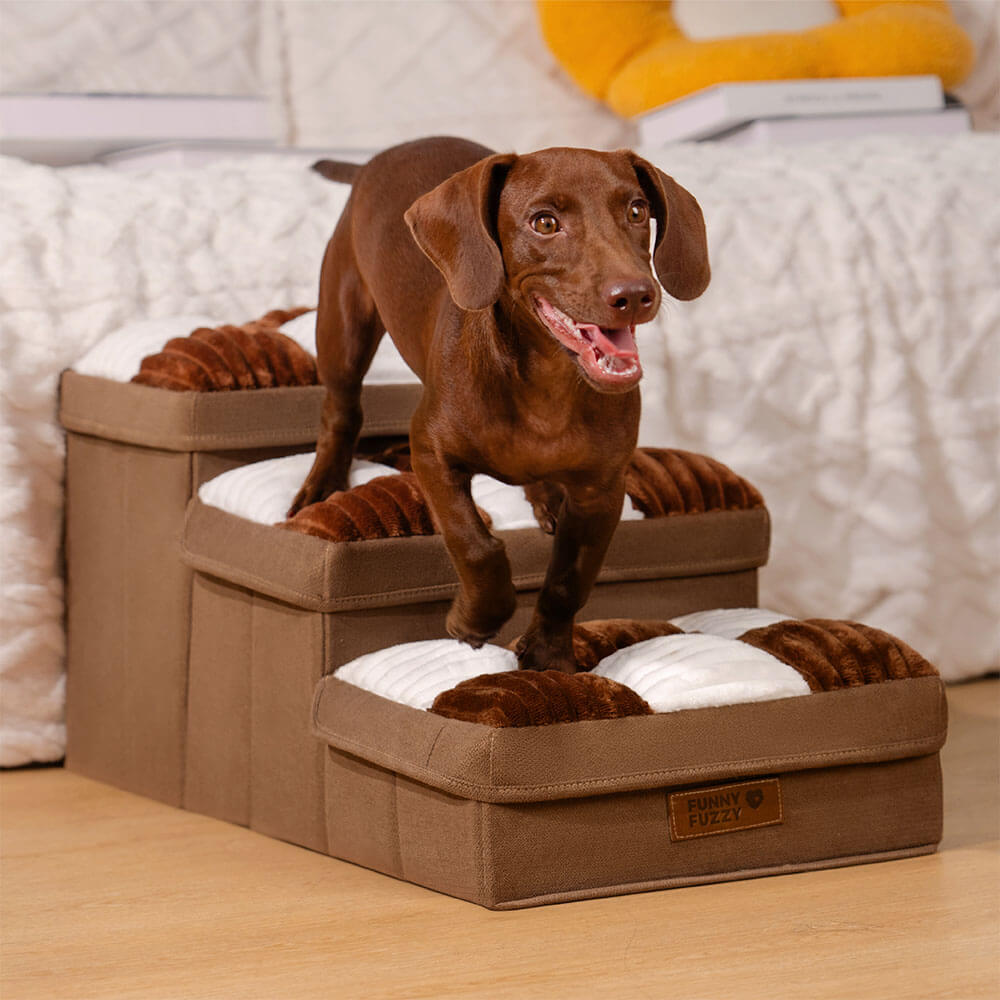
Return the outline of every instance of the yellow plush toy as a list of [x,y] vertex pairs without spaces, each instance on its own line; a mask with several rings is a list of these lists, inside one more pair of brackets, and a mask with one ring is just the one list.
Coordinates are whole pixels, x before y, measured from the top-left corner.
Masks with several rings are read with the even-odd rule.
[[952,17],[945,0],[835,0],[841,18],[803,31],[786,31],[699,40],[685,36],[674,17],[670,0],[537,0],[544,38],[561,65],[580,87],[624,116],[636,115],[716,83],[763,80],[936,74],[946,89],[960,83],[972,68],[974,53],[972,43]]

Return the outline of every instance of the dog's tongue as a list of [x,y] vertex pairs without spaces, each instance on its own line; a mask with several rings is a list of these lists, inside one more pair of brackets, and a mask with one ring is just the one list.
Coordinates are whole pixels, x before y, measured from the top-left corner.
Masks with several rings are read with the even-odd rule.
[[577,329],[587,337],[604,355],[629,361],[638,359],[638,352],[635,341],[633,328],[629,327],[603,329],[593,324],[578,324]]

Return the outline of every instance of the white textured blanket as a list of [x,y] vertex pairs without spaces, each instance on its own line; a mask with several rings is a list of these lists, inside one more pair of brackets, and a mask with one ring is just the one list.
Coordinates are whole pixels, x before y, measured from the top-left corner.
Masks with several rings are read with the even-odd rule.
[[[706,296],[690,304],[666,303],[657,322],[639,331],[645,369],[642,443],[683,447],[717,456],[761,488],[773,515],[773,556],[762,577],[762,602],[792,615],[859,619],[898,635],[937,664],[946,678],[969,676],[1000,665],[1000,489],[997,386],[1000,351],[1000,138],[982,133],[948,140],[890,139],[761,151],[685,146],[646,154],[696,194],[705,209],[715,276]],[[339,188],[307,172],[305,159],[272,157],[145,175],[121,175],[95,167],[61,171],[0,160],[0,196],[6,217],[0,232],[0,391],[4,406],[0,424],[0,763],[55,759],[62,753],[61,435],[54,418],[58,374],[104,335],[128,321],[194,313],[240,323],[277,306],[313,303],[321,252],[343,200]]]

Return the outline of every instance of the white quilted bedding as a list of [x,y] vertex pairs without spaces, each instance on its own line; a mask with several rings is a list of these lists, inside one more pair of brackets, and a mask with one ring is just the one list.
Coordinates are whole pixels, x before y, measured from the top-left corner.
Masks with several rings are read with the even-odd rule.
[[[635,691],[658,713],[795,697],[809,694],[809,685],[800,673],[767,652],[736,640],[745,632],[789,618],[765,609],[715,609],[699,614],[697,622],[700,633],[654,637],[616,651],[599,662],[592,672],[611,679]],[[437,695],[470,678],[518,669],[514,652],[488,643],[477,650],[450,638],[398,644],[359,657],[338,669],[337,678],[388,699],[423,710],[430,709]],[[691,615],[671,620],[680,628],[690,627]]]
[[[899,635],[938,665],[946,679],[974,675],[1000,665],[1000,490],[997,389],[1000,348],[1000,137],[981,134],[946,141],[899,139],[752,152],[702,146],[647,153],[699,197],[708,221],[715,280],[707,295],[692,304],[666,304],[657,322],[639,332],[645,370],[642,441],[712,453],[760,486],[773,514],[773,558],[762,578],[761,602],[794,616],[859,619]],[[0,197],[7,217],[0,231],[0,391],[3,408],[0,436],[0,764],[58,758],[62,753],[62,590],[60,567],[62,439],[54,418],[58,372],[126,321],[192,313],[241,322],[276,306],[313,302],[320,255],[339,207],[336,187],[304,171],[305,160],[275,157],[152,174],[118,175],[100,168],[53,169],[0,160]]]
[[[198,495],[202,502],[263,525],[272,525],[285,519],[285,515],[311,467],[316,453],[305,453],[258,462],[228,471],[206,482],[199,488]],[[522,487],[506,484],[486,475],[479,474],[472,477],[471,491],[474,502],[487,513],[494,530],[513,530],[538,527],[537,520]],[[355,459],[349,473],[349,486],[353,488],[380,476],[397,474],[397,470],[381,464]],[[626,495],[622,512],[622,520],[637,520],[645,517]]]

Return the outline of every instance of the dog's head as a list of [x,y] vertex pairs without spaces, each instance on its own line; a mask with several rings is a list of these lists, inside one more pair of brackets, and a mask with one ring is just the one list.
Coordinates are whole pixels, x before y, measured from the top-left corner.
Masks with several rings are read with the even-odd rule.
[[[448,179],[412,205],[404,216],[418,245],[443,274],[455,304],[465,310],[489,309],[507,292],[514,306],[539,331],[559,342],[572,356],[593,388],[606,392],[628,391],[638,383],[642,373],[635,341],[635,327],[652,319],[659,309],[661,292],[652,270],[668,294],[686,300],[699,296],[708,285],[710,274],[703,216],[695,199],[667,175],[631,151],[603,152],[557,147],[522,156],[491,155]],[[650,260],[650,224],[656,219],[656,240]]]

